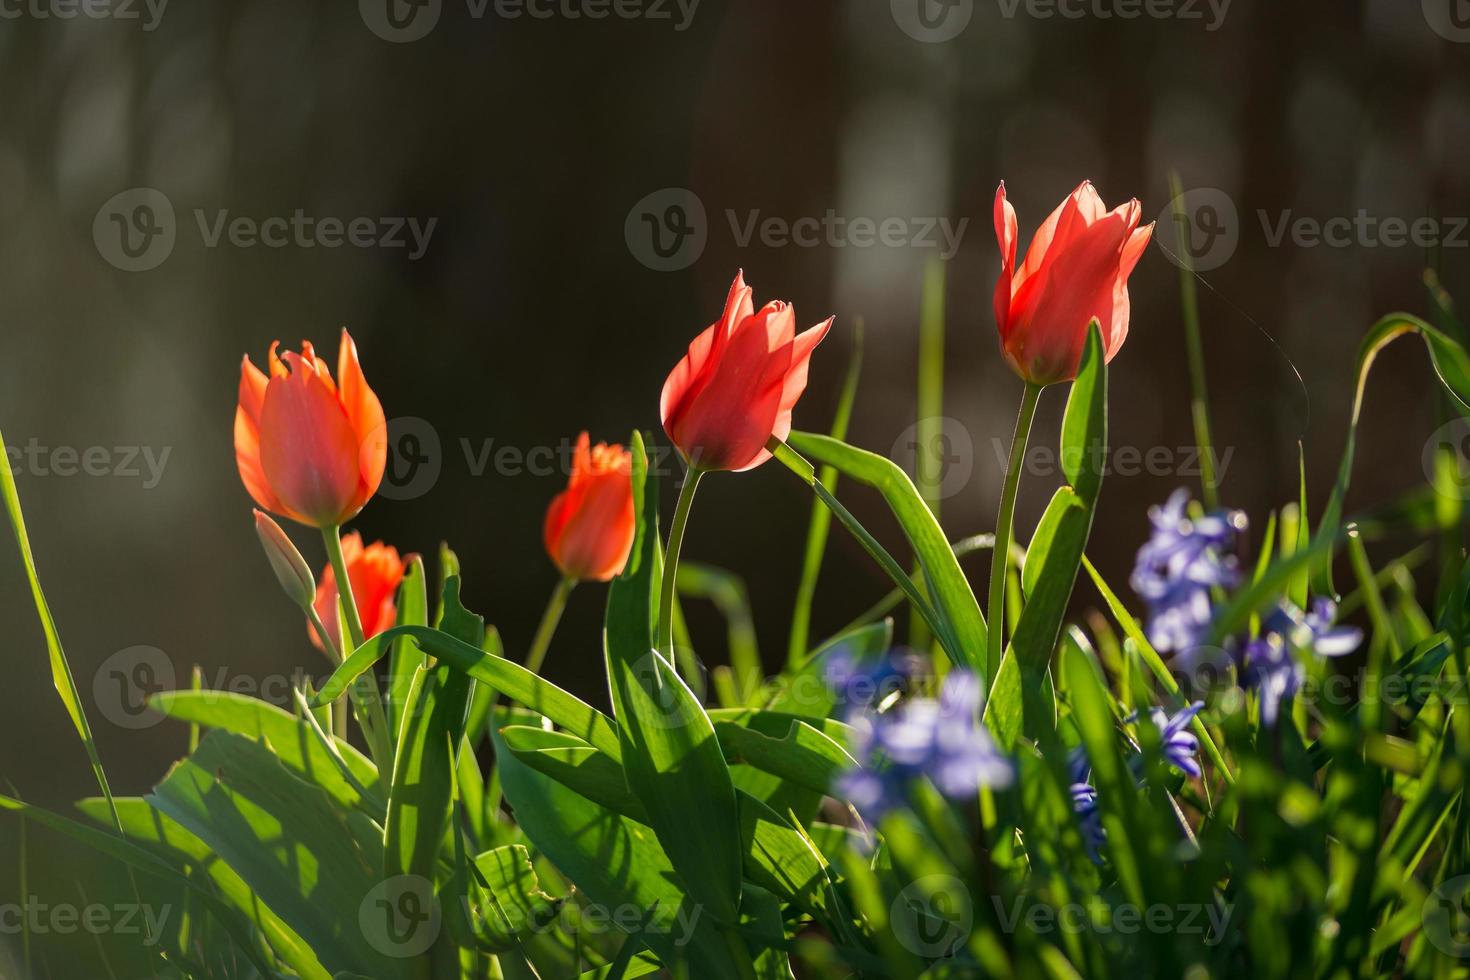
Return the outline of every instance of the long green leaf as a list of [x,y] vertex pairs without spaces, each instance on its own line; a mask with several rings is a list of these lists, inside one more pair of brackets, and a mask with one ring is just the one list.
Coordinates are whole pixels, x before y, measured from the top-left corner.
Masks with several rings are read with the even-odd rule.
[[740,902],[740,855],[734,784],[709,718],[673,666],[653,649],[653,598],[659,595],[659,575],[656,484],[649,475],[640,434],[635,432],[631,440],[634,485],[642,487],[639,521],[644,527],[640,550],[631,555],[624,573],[610,584],[606,617],[605,648],[608,676],[622,747],[622,760],[630,789],[643,802],[660,843],[690,892],[720,923],[735,924]]
[[[46,643],[54,685],[86,751],[98,786],[111,808],[113,795],[93,737],[90,725],[55,623],[41,585],[8,455],[0,464],[0,491],[22,560]],[[112,823],[120,834],[122,829],[118,815],[114,812]],[[5,447],[4,436],[0,433],[0,448]]]
[[815,433],[792,432],[788,441],[794,450],[821,463],[834,466],[845,475],[880,492],[914,550],[923,570],[938,622],[931,625],[955,664],[968,666],[984,676],[983,655],[986,639],[986,626],[980,606],[936,517],[924,502],[908,475],[891,460]]

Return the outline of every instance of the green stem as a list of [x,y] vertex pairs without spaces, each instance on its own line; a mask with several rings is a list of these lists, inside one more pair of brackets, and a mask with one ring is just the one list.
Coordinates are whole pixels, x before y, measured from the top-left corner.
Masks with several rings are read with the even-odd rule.
[[991,679],[998,675],[1003,647],[1004,603],[1007,565],[1011,541],[1014,510],[1025,452],[1042,386],[1028,382],[1024,390],[1014,432],[997,518],[991,562],[988,601],[987,671]]
[[1189,216],[1182,211],[1182,188],[1177,174],[1170,173],[1170,193],[1176,204],[1174,218],[1176,226],[1177,256],[1180,271],[1181,299],[1186,341],[1188,367],[1191,383],[1191,411],[1194,433],[1199,452],[1203,501],[1207,511],[1218,508],[1218,484],[1215,472],[1206,386],[1205,366],[1201,340],[1197,298],[1189,241]]
[[[341,652],[333,641],[314,605],[308,604],[303,607],[311,625],[322,642],[331,660],[338,665],[342,664],[343,657]],[[343,704],[339,702],[331,705],[331,724],[333,735],[345,741],[348,737],[347,713]]]
[[[388,725],[374,675],[366,672],[350,689],[349,693],[375,763],[383,776],[392,772],[393,754],[388,733]],[[341,545],[340,526],[322,527],[322,535],[337,586],[339,602],[343,610],[353,651],[364,644],[365,637]],[[339,734],[345,732],[345,714],[340,721],[334,720],[334,728],[339,727]],[[344,659],[347,651],[344,643],[342,652]]]
[[674,647],[673,632],[673,612],[675,599],[678,561],[689,514],[697,486],[705,471],[691,466],[680,489],[664,558],[658,619],[657,639],[660,653],[672,663]]
[[539,674],[552,640],[565,608],[569,596],[577,581],[569,577],[563,577],[557,584],[550,597],[544,611],[525,661],[526,668],[534,673]]

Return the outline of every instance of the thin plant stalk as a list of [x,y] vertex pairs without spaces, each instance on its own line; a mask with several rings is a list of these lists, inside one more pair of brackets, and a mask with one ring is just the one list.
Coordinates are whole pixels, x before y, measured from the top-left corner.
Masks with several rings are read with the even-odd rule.
[[[379,695],[375,677],[369,672],[351,687],[350,696],[356,708],[374,760],[381,772],[391,772],[393,756],[388,734],[388,725]],[[352,649],[356,651],[366,640],[342,549],[339,525],[322,528],[323,539],[337,585],[339,601],[351,641]]]
[[539,674],[553,638],[566,606],[568,598],[576,584],[576,580],[569,577],[562,577],[555,587],[548,601],[528,652],[525,665],[531,672]]
[[1029,436],[1042,387],[1028,382],[1024,389],[1018,414],[1000,501],[990,568],[988,602],[987,669],[989,677],[994,678],[999,673],[1003,644],[1006,572],[1013,533],[1014,509]]
[[1177,249],[1176,259],[1180,270],[1181,298],[1191,390],[1191,413],[1195,438],[1199,452],[1203,502],[1208,511],[1219,507],[1218,490],[1207,396],[1205,368],[1201,339],[1195,278],[1190,250],[1189,215],[1183,210],[1182,189],[1177,173],[1170,173],[1170,192],[1173,199]]
[[672,664],[674,650],[673,627],[673,613],[676,594],[677,566],[690,511],[696,490],[704,471],[696,467],[690,467],[680,490],[665,552],[658,619],[657,638],[660,653]]

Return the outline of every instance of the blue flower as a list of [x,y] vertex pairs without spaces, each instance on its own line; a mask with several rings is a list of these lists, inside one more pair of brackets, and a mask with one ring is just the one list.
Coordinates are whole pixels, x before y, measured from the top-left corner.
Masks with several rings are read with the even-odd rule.
[[1005,788],[1014,781],[1014,765],[995,746],[989,734],[977,718],[982,696],[979,680],[970,671],[954,670],[946,678],[938,698],[912,698],[887,712],[866,714],[856,722],[857,734],[852,750],[861,765],[839,777],[837,789],[871,822],[880,820],[886,813],[904,804],[908,787],[915,778],[928,777],[948,799],[969,799],[983,786]]
[[1197,737],[1186,729],[1204,705],[1202,701],[1196,701],[1171,716],[1161,707],[1150,708],[1150,716],[1161,737],[1164,758],[1172,765],[1189,777],[1201,776],[1201,768],[1198,762],[1199,743]]
[[823,679],[836,696],[838,716],[844,718],[862,708],[882,709],[889,700],[905,692],[913,678],[924,671],[925,659],[916,654],[893,651],[875,659],[860,660],[844,647],[829,654],[823,668]]
[[1090,764],[1083,747],[1079,746],[1070,753],[1068,761],[1070,782],[1069,788],[1072,804],[1089,857],[1095,863],[1101,864],[1100,849],[1106,838],[1097,803],[1097,791],[1090,783]]
[[1239,573],[1235,557],[1229,553],[1236,532],[1245,526],[1244,515],[1238,511],[1215,511],[1193,520],[1188,515],[1189,493],[1182,487],[1174,492],[1163,506],[1151,508],[1149,516],[1153,528],[1150,539],[1139,550],[1130,582],[1136,593],[1148,604],[1150,613],[1146,633],[1151,644],[1160,652],[1183,651],[1200,643],[1208,629],[1212,613],[1211,589],[1230,588],[1238,583]]
[[1256,691],[1260,707],[1261,724],[1273,728],[1279,719],[1281,704],[1299,691],[1305,676],[1301,656],[1340,657],[1355,651],[1362,642],[1363,632],[1357,628],[1333,626],[1337,605],[1328,599],[1317,599],[1310,612],[1304,613],[1289,602],[1283,602],[1263,623],[1261,636],[1249,643],[1245,649],[1246,666],[1242,677],[1246,687]]

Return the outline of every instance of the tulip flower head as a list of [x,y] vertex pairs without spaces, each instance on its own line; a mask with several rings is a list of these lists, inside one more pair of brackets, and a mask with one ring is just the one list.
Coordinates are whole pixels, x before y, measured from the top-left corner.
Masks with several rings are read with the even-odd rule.
[[574,453],[572,471],[567,488],[554,498],[546,514],[543,530],[546,550],[563,575],[572,580],[608,581],[622,572],[634,542],[636,527],[631,475],[631,453],[619,445],[598,444],[591,447],[588,432],[579,434]]
[[[355,604],[362,623],[364,639],[371,638],[394,625],[396,618],[396,595],[405,571],[405,561],[395,548],[378,541],[364,547],[360,534],[353,532],[342,537],[343,557]],[[338,610],[338,588],[333,568],[329,564],[324,570],[316,593],[314,607],[324,626],[335,649],[346,655],[351,650],[344,650],[341,641]],[[326,649],[315,629],[309,626],[309,636],[317,649]]]
[[806,387],[810,355],[831,328],[832,317],[797,335],[794,308],[784,301],[771,301],[757,312],[742,273],[738,273],[728,293],[722,318],[696,337],[663,385],[660,416],[667,434],[693,469],[744,471],[771,458],[765,446],[773,436],[783,440],[790,434],[792,410]]
[[358,513],[377,490],[385,468],[387,447],[385,418],[380,402],[365,380],[351,336],[343,329],[339,350],[337,383],[310,343],[303,343],[301,352],[277,353],[278,342],[272,344],[267,358],[269,376],[254,366],[247,355],[243,360],[234,432],[237,465],[246,490],[263,509],[318,528],[339,526]]
[[1141,207],[1136,198],[1109,212],[1090,183],[1085,181],[1038,227],[1022,264],[1016,265],[1018,237],[1017,217],[1006,197],[1004,182],[998,188],[994,205],[994,222],[1002,259],[1002,274],[996,288],[994,307],[1003,355],[1014,371],[1028,383],[1043,385],[1075,378],[1091,319],[1100,321],[1107,362],[1119,351],[1128,332],[1130,305],[1126,282],[1151,237],[1153,223],[1140,228]]

